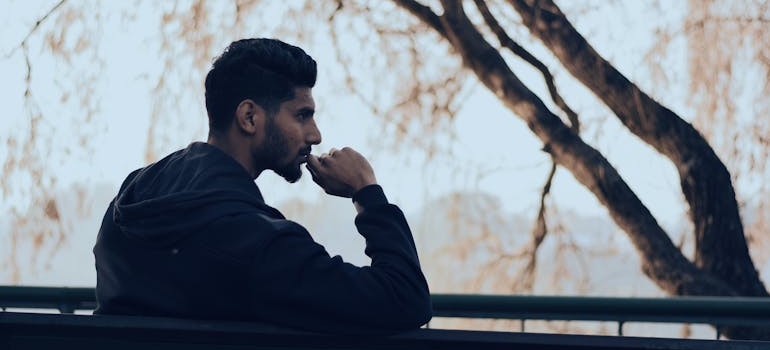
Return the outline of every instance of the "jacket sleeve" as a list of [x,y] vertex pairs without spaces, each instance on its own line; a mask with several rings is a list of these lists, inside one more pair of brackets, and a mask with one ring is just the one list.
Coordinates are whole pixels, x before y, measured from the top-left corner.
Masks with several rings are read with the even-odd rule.
[[354,198],[362,208],[355,220],[356,226],[366,241],[365,253],[372,259],[371,265],[360,267],[344,262],[339,256],[331,257],[321,245],[317,244],[303,227],[291,221],[283,220],[275,224],[276,230],[255,261],[257,266],[253,269],[254,307],[259,318],[293,327],[311,330],[342,333],[374,333],[400,331],[417,328],[429,321],[432,315],[430,293],[420,265],[411,232],[402,211],[395,205],[389,204],[381,188],[375,184],[358,192]]

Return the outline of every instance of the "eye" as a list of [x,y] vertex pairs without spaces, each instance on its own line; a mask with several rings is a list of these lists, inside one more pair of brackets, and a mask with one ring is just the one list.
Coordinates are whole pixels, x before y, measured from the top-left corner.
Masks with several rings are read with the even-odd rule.
[[312,118],[314,114],[314,112],[313,111],[309,111],[305,110],[307,111],[301,111],[297,114],[297,118],[302,121],[304,121]]

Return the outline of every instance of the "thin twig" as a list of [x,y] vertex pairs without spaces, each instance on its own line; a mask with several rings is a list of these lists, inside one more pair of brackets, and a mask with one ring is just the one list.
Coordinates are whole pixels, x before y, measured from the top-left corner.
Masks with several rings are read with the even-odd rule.
[[534,276],[537,264],[537,252],[544,239],[548,233],[548,229],[546,221],[546,200],[550,192],[551,187],[557,168],[556,162],[552,158],[552,163],[546,182],[543,187],[540,197],[538,214],[533,228],[531,233],[532,243],[529,257],[523,272],[525,273],[524,279],[530,282],[527,287],[531,288],[534,284]]
[[339,13],[340,13],[344,6],[342,0],[337,0],[337,5],[335,9],[332,13],[328,18],[328,19],[326,20],[330,22],[334,20],[335,16]]
[[570,122],[570,127],[575,133],[579,132],[580,126],[578,116],[566,103],[559,93],[555,85],[553,77],[546,65],[539,60],[516,42],[510,37],[491,13],[484,0],[474,0],[474,2],[481,13],[486,23],[497,37],[503,47],[508,49],[541,72],[553,101],[567,116]]
[[[559,93],[555,85],[553,77],[548,68],[539,60],[533,55],[513,40],[505,31],[489,9],[484,0],[474,0],[475,3],[486,23],[497,37],[503,47],[505,47],[541,72],[548,88],[551,97],[553,101],[567,116],[570,122],[570,128],[578,134],[580,127],[578,116],[566,103]],[[546,220],[546,200],[549,194],[557,168],[555,161],[551,159],[552,164],[548,175],[540,196],[538,214],[532,232],[532,248],[530,256],[524,271],[528,275],[524,278],[532,283],[536,267],[537,253],[538,249],[548,232]]]
[[7,59],[11,57],[15,52],[23,46],[27,45],[29,39],[50,16],[64,4],[68,0],[61,0],[41,17],[36,22],[23,39],[18,45],[11,49],[12,50],[3,56]]
[[420,19],[425,23],[429,25],[441,35],[446,37],[446,32],[442,24],[441,18],[429,7],[421,4],[419,2],[412,0],[393,0],[397,5],[405,9]]

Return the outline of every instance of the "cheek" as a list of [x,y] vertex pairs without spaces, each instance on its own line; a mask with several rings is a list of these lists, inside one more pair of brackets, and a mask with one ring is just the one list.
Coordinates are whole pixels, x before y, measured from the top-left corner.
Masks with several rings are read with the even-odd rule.
[[284,135],[286,135],[286,139],[288,144],[293,147],[294,146],[298,144],[303,142],[303,132],[301,127],[293,127]]

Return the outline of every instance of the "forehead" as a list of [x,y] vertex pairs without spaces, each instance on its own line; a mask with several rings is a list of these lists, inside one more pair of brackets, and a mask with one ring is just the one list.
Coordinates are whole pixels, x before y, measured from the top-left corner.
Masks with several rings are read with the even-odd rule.
[[304,108],[315,109],[315,103],[312,94],[312,88],[302,87],[296,87],[294,93],[295,97],[292,99],[286,101],[281,104],[281,109],[288,108],[286,109],[295,110],[302,109]]

